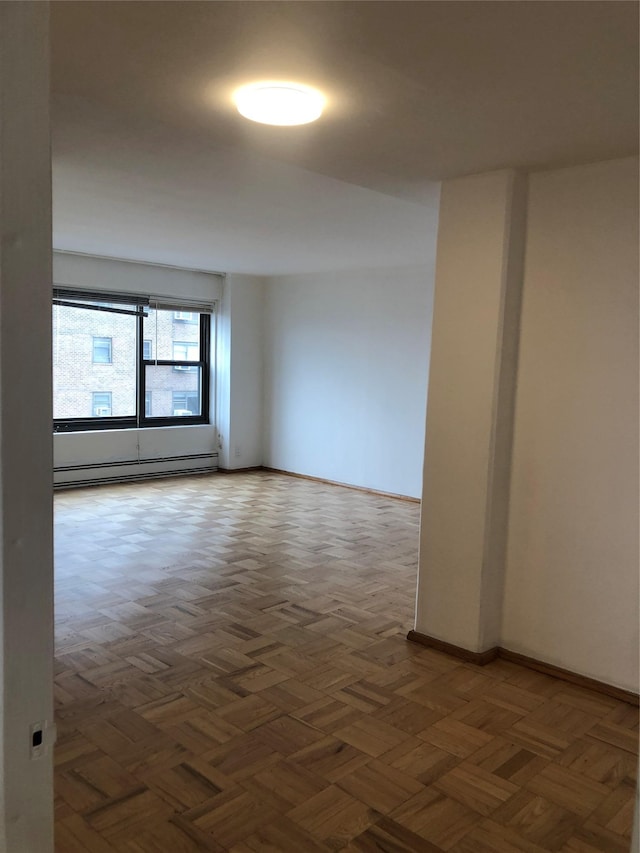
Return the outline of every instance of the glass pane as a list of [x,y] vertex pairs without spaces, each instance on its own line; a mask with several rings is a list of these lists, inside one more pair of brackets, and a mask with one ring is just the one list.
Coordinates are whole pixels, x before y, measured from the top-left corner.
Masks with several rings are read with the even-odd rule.
[[200,337],[199,312],[184,312],[150,309],[143,321],[144,332],[143,339],[151,343],[152,358],[159,360],[170,360],[199,361]]
[[199,416],[201,412],[201,370],[200,366],[186,367],[145,365],[146,394],[151,394],[151,417],[180,417]]
[[[136,317],[109,313],[85,308],[53,305],[53,418],[96,418],[112,416],[136,416]],[[120,304],[114,307],[136,308]]]

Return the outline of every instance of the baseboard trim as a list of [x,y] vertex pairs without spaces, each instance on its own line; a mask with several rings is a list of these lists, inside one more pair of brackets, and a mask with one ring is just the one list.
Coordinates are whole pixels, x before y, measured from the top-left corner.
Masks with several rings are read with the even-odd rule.
[[483,652],[475,652],[416,631],[411,629],[407,636],[408,640],[445,653],[449,655],[480,666],[484,666],[494,660],[498,655],[498,648],[496,647]]
[[331,480],[325,478],[312,476],[266,466],[261,466],[261,470],[266,472],[279,474],[329,485],[337,486],[387,498],[391,498],[408,502],[416,503],[420,504],[420,499],[414,497],[393,493],[378,490]]
[[262,466],[251,466],[240,468],[226,468],[218,466],[216,470],[220,473],[227,475],[232,474],[246,473],[259,471],[263,470]]
[[411,629],[406,636],[408,640],[445,653],[472,664],[483,666],[499,658],[568,682],[580,687],[594,691],[628,703],[635,706],[640,705],[640,696],[636,693],[580,674],[534,658],[500,647],[495,647],[483,652],[475,652],[453,644],[449,643]]
[[636,706],[640,705],[640,697],[637,693],[606,683],[531,657],[520,654],[504,648],[499,648],[499,657],[503,659],[574,684],[585,689],[589,689]]

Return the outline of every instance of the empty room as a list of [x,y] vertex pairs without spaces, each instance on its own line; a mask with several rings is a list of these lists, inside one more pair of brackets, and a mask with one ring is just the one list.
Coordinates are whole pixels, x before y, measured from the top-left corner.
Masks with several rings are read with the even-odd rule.
[[180,853],[184,851],[357,851],[625,853],[638,850],[638,5],[633,2],[224,2],[70,2],[0,3],[0,437],[2,576],[0,615],[0,850],[9,853]]

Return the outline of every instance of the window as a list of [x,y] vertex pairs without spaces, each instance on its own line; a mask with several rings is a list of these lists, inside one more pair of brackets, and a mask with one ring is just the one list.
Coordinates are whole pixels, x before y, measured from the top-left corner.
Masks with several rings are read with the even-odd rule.
[[[114,296],[111,302],[101,294],[100,302],[64,294],[65,298],[54,298],[53,313],[53,415],[57,430],[66,422],[84,421],[87,429],[106,429],[112,424],[107,418],[127,419],[136,424],[136,374],[137,306],[131,301],[124,303]],[[101,393],[112,392],[111,409],[109,415],[99,415],[101,422],[97,424],[91,395],[94,391]],[[85,428],[79,425],[64,428]]]
[[112,392],[92,392],[92,412],[94,417],[109,417],[112,413]]
[[199,347],[197,341],[189,342],[177,342],[173,341],[173,360],[190,361],[197,361],[199,357]]
[[200,410],[200,405],[199,392],[179,392],[174,391],[172,395],[172,404],[174,417],[190,416]]
[[197,324],[198,320],[198,314],[193,312],[175,311],[174,310],[173,315],[174,320],[179,322],[193,324]]
[[[142,381],[145,391],[153,392],[153,413],[147,416],[149,424],[169,422],[177,418],[204,419],[208,409],[208,362],[210,324],[208,315],[150,307],[143,321],[143,338],[153,340],[155,360],[145,360]],[[188,314],[196,319],[196,323],[176,322],[176,316]]]
[[[173,342],[173,359],[176,361],[193,362],[198,361],[199,355],[199,345],[197,341],[194,342]],[[197,367],[181,364],[177,364],[173,366],[175,371],[192,372],[197,371]]]
[[93,337],[93,363],[99,364],[97,363],[112,364],[112,337]]
[[[97,430],[131,427],[168,426],[178,423],[204,424],[209,422],[210,349],[211,321],[209,312],[183,311],[170,306],[149,306],[149,298],[56,289],[54,293],[53,322],[54,431]],[[190,319],[176,322],[176,314]]]

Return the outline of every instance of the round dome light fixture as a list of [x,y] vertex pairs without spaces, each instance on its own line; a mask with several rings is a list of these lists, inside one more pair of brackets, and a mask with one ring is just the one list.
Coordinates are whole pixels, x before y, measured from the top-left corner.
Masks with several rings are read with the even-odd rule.
[[239,113],[244,117],[255,122],[279,126],[292,126],[306,124],[317,120],[322,113],[325,105],[325,98],[318,90],[302,84],[278,81],[260,81],[243,86],[234,93],[234,100]]

